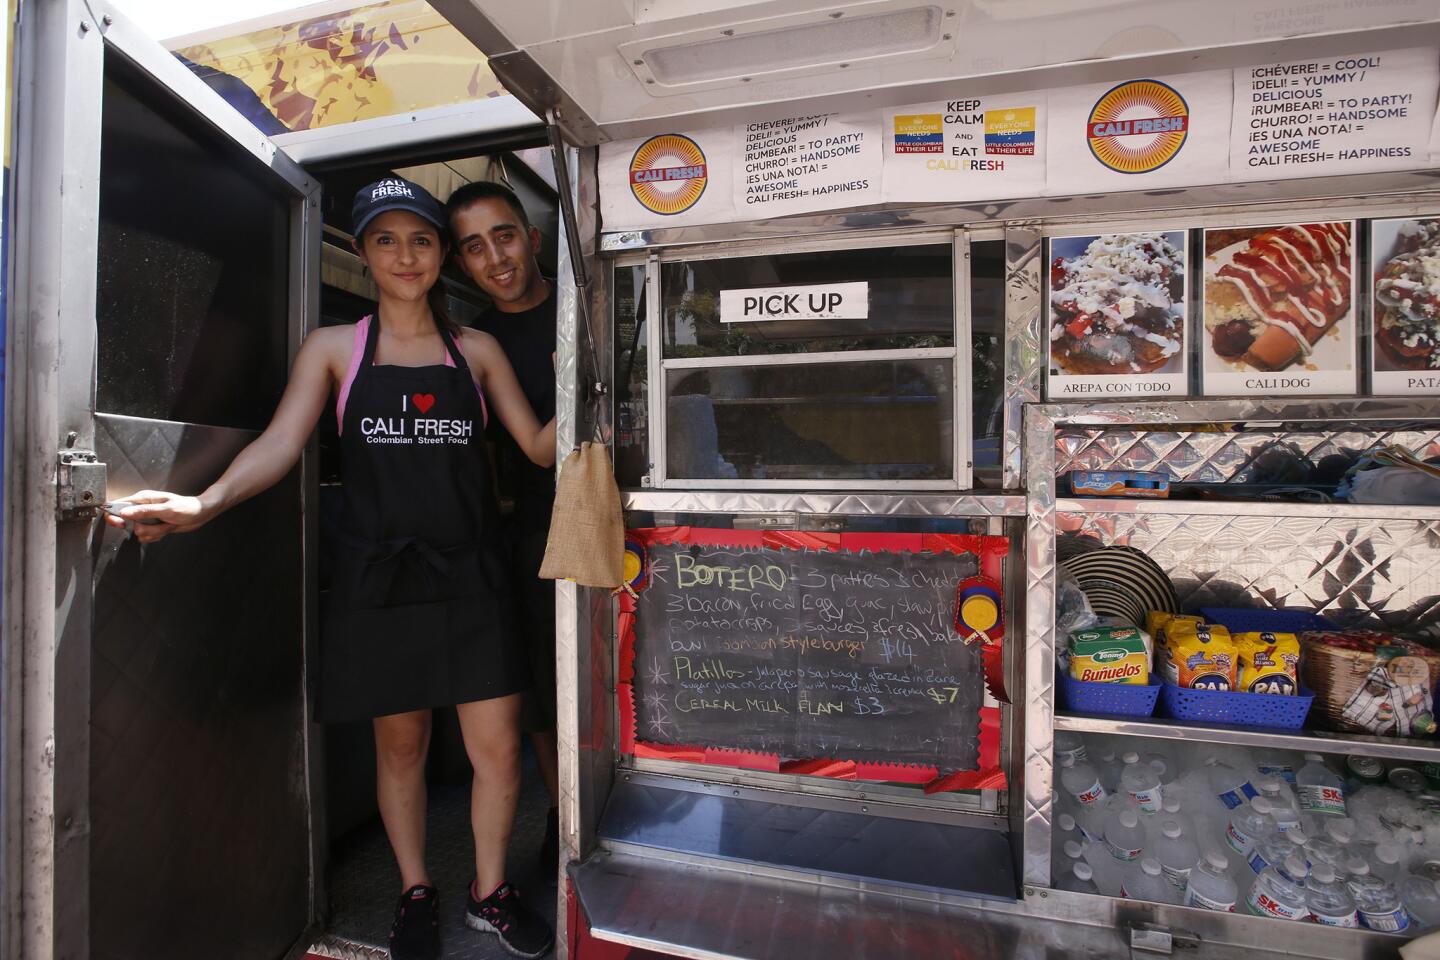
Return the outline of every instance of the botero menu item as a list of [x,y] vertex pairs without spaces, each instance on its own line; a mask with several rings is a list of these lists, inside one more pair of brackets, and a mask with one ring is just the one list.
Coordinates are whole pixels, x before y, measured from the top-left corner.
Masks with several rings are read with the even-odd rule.
[[1051,357],[1049,395],[1053,399],[1090,395],[1165,395],[1185,393],[1185,310],[1187,274],[1183,231],[1053,238],[1049,283]]
[[1374,318],[1373,384],[1376,394],[1432,394],[1440,392],[1440,219],[1375,220],[1372,224]]
[[1204,383],[1206,394],[1277,395],[1347,393],[1355,391],[1354,290],[1354,225],[1350,222],[1319,222],[1256,228],[1205,230]]

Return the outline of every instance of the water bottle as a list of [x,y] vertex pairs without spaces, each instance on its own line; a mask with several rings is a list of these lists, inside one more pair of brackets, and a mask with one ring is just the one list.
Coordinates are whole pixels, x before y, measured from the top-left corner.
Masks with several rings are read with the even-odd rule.
[[1228,809],[1233,810],[1242,805],[1247,799],[1257,796],[1258,792],[1250,782],[1247,777],[1225,762],[1218,760],[1212,760],[1209,765],[1208,775],[1213,793]]
[[1410,926],[1410,919],[1398,895],[1392,886],[1380,878],[1368,875],[1352,879],[1348,886],[1357,906],[1362,924],[1370,929],[1386,932],[1402,932]]
[[1296,855],[1306,867],[1308,873],[1310,862],[1305,853],[1306,836],[1299,828],[1287,831],[1274,833],[1261,838],[1252,850],[1247,862],[1255,874],[1260,874],[1269,866],[1283,864],[1288,857]]
[[1098,894],[1099,890],[1093,880],[1093,870],[1087,863],[1081,861],[1075,863],[1072,872],[1062,877],[1059,883],[1059,889],[1072,892]]
[[1114,793],[1118,791],[1120,766],[1115,750],[1110,746],[1102,743],[1095,748],[1096,758],[1096,768],[1099,772],[1100,780],[1107,793]]
[[1415,927],[1421,930],[1429,929],[1440,926],[1440,882],[1412,874],[1404,878],[1400,883],[1399,891],[1403,904]]
[[1135,811],[1127,808],[1116,812],[1112,811],[1107,820],[1105,831],[1106,844],[1113,858],[1120,861],[1128,862],[1137,859],[1143,853],[1145,833],[1139,824],[1139,818]]
[[1257,840],[1276,831],[1274,820],[1269,815],[1270,805],[1263,797],[1253,797],[1246,805],[1234,809],[1227,827],[1225,838],[1228,846],[1243,858],[1247,858],[1253,849]]
[[1082,839],[1082,834],[1079,832],[1077,822],[1071,814],[1061,813],[1056,820],[1055,845],[1062,846],[1065,842],[1078,840]]
[[1062,849],[1065,860],[1064,864],[1059,872],[1063,873],[1069,870],[1073,870],[1075,863],[1079,862],[1084,852],[1081,844],[1076,841],[1072,840],[1064,843]]
[[1084,740],[1076,734],[1063,731],[1055,732],[1054,749],[1057,762],[1063,764],[1065,756],[1071,756],[1077,764],[1088,760],[1088,756]]
[[1103,800],[1079,807],[1076,822],[1078,829],[1086,841],[1092,844],[1102,844],[1104,839],[1105,818],[1108,811],[1107,803]]
[[1283,780],[1272,776],[1264,776],[1256,785],[1260,796],[1265,798],[1270,804],[1270,812],[1280,830],[1285,831],[1300,826],[1301,820],[1297,802]]
[[1246,900],[1250,912],[1255,915],[1295,921],[1306,921],[1310,914],[1304,882],[1308,872],[1304,862],[1300,857],[1293,854],[1280,864],[1268,865],[1257,879]]
[[1333,867],[1338,876],[1343,870],[1343,864],[1348,854],[1337,844],[1329,840],[1321,838],[1309,840],[1305,847],[1307,857],[1313,866],[1317,864],[1326,864]]
[[1126,752],[1123,757],[1125,765],[1121,773],[1121,785],[1123,790],[1139,807],[1145,814],[1154,814],[1162,808],[1162,794],[1159,776],[1150,763],[1142,762],[1138,752]]
[[1236,885],[1227,874],[1228,861],[1223,853],[1217,850],[1208,850],[1191,871],[1185,891],[1184,905],[1222,912],[1234,912],[1237,895]]
[[1355,838],[1356,828],[1355,822],[1346,817],[1327,819],[1325,830],[1328,839],[1343,850],[1348,851]]
[[1196,842],[1185,833],[1182,823],[1173,819],[1167,819],[1161,823],[1161,836],[1157,839],[1154,851],[1167,881],[1182,891],[1187,882],[1192,869],[1199,859],[1199,851]]
[[1338,878],[1336,869],[1328,863],[1319,863],[1313,867],[1305,888],[1306,902],[1312,920],[1323,925],[1342,927],[1358,927],[1359,921],[1355,902],[1346,887]]
[[1322,755],[1308,752],[1305,756],[1306,762],[1295,775],[1301,810],[1306,813],[1344,816],[1346,812],[1344,783],[1340,777],[1324,765]]
[[1372,874],[1377,877],[1392,884],[1398,883],[1403,872],[1401,860],[1402,856],[1402,848],[1398,844],[1391,842],[1382,842],[1375,846],[1372,856]]
[[1072,754],[1061,757],[1061,782],[1064,789],[1074,800],[1082,805],[1089,805],[1104,799],[1107,795],[1105,788],[1101,785],[1099,776],[1095,768],[1087,761],[1076,761]]
[[1162,865],[1156,858],[1146,857],[1141,861],[1139,870],[1131,870],[1124,879],[1122,886],[1122,897],[1130,899],[1172,904],[1178,902],[1173,886],[1164,879]]
[[1353,897],[1355,893],[1355,884],[1371,879],[1369,863],[1365,858],[1357,853],[1347,853],[1342,868],[1343,872],[1341,878],[1345,882]]
[[1296,785],[1296,777],[1295,772],[1290,754],[1282,751],[1262,751],[1255,756],[1255,765],[1260,774],[1264,777],[1273,777],[1278,778],[1292,788]]

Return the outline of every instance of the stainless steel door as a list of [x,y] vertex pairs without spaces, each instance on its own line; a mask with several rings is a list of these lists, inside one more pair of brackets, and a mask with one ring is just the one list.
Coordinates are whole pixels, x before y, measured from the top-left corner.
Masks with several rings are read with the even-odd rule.
[[[20,520],[7,530],[6,642],[23,646],[19,701],[5,710],[7,758],[19,759],[18,815],[7,816],[8,872],[7,915],[24,956],[276,958],[301,951],[315,920],[317,855],[305,673],[310,569],[305,538],[310,456],[277,486],[198,531],[146,547],[77,510],[57,514],[57,493],[80,507],[148,487],[199,493],[267,423],[318,297],[318,185],[172,56],[98,2],[61,0],[22,7],[16,194],[13,357],[28,373],[9,414],[13,457],[10,500]],[[106,487],[85,486],[91,453],[106,471]]]

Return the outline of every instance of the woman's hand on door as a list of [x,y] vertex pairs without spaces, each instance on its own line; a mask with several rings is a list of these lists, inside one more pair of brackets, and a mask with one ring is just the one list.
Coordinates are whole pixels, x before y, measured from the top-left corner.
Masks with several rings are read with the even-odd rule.
[[105,513],[105,522],[112,526],[129,529],[142,543],[155,542],[172,533],[187,532],[197,528],[209,519],[199,497],[178,495],[171,492],[144,490],[126,498],[126,506],[117,511]]

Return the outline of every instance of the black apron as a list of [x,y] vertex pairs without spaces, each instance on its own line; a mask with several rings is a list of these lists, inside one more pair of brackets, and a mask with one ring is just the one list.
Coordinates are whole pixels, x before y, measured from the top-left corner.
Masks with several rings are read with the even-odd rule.
[[499,552],[499,528],[484,440],[484,407],[465,360],[446,331],[440,333],[455,366],[374,366],[379,317],[368,325],[362,362],[350,387],[341,430],[343,509],[331,596],[322,638],[317,717],[324,721],[353,720],[505,696],[527,689],[531,681],[527,659],[518,645],[507,574]]

